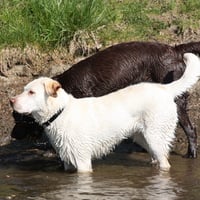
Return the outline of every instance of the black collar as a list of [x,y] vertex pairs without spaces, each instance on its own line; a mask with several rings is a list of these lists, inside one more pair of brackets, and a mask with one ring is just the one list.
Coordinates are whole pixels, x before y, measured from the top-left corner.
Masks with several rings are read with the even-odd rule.
[[43,123],[42,124],[43,127],[48,127],[59,115],[63,112],[64,108],[61,109],[50,118],[50,119]]

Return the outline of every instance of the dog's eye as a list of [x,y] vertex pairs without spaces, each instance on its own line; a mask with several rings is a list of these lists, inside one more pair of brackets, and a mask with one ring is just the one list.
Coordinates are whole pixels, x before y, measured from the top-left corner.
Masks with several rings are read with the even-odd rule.
[[27,93],[30,95],[36,94],[35,93],[35,92],[31,90]]

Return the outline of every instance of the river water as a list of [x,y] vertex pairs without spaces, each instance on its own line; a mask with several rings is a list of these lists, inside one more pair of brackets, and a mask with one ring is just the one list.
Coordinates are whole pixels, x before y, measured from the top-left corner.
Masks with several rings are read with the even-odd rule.
[[90,174],[67,173],[63,171],[59,162],[55,157],[49,160],[33,159],[27,158],[21,162],[13,162],[10,160],[0,162],[0,199],[35,200],[68,200],[72,199],[83,200],[127,200],[131,199],[166,200],[184,199],[188,200],[193,199],[200,199],[200,159],[187,159],[183,158],[179,155],[171,155],[170,158],[171,168],[170,172],[161,172],[149,164],[149,157],[147,153],[139,152],[134,152],[132,153],[113,153],[104,159],[98,160],[93,163],[94,172]]

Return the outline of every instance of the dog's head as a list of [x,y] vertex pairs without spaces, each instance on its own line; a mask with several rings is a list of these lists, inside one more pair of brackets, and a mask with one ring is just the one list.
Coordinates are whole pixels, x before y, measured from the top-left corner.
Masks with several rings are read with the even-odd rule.
[[10,102],[14,110],[18,112],[19,113],[24,113],[28,114],[42,110],[46,107],[47,101],[48,103],[50,99],[58,97],[57,96],[58,91],[61,87],[61,84],[56,81],[49,78],[43,77],[35,80],[31,82],[24,87],[24,91],[20,94],[14,97],[10,98]]

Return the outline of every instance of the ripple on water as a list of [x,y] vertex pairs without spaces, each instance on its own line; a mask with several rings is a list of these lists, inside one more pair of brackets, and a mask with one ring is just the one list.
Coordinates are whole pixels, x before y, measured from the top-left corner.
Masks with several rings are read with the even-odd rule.
[[171,155],[170,160],[172,167],[169,173],[161,173],[155,168],[150,166],[148,154],[142,153],[135,153],[131,154],[112,154],[112,155],[94,163],[94,173],[90,174],[69,174],[60,169],[55,165],[51,166],[52,163],[41,163],[41,167],[37,162],[37,167],[32,166],[28,166],[24,168],[14,167],[10,166],[6,167],[1,167],[0,176],[0,199],[20,199],[49,200],[88,199],[97,200],[136,199],[160,200],[189,199],[198,199],[200,192],[200,166],[199,160],[185,159],[176,155]]

